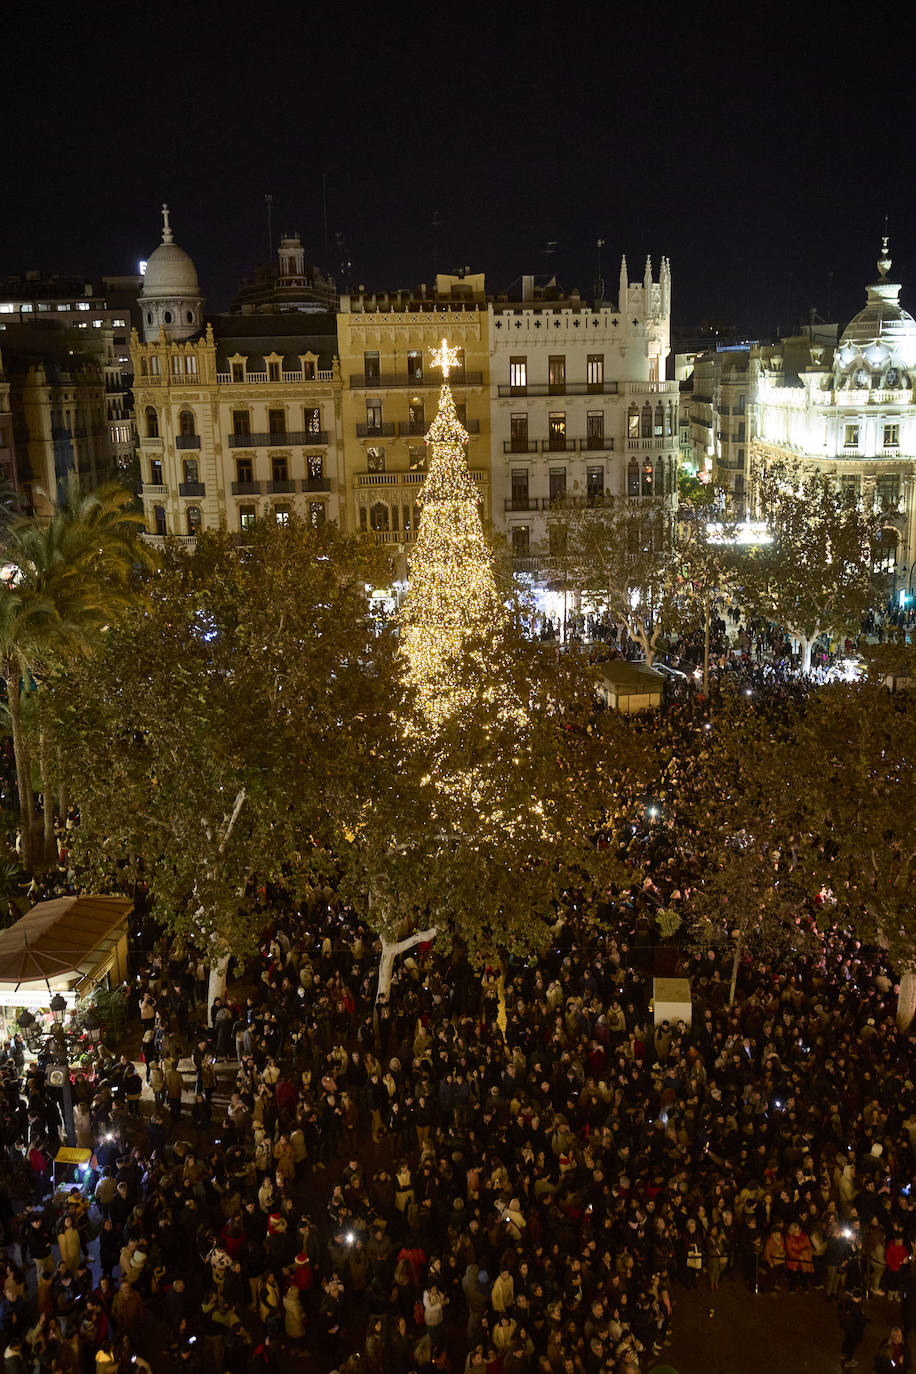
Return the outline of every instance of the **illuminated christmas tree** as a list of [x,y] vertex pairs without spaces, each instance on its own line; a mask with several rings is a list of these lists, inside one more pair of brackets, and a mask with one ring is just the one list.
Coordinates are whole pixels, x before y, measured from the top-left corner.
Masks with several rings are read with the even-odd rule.
[[479,496],[466,461],[467,433],[459,420],[448,382],[449,369],[457,363],[459,351],[443,341],[431,360],[443,372],[438,411],[426,437],[428,448],[427,476],[418,498],[421,512],[415,548],[410,560],[408,590],[401,616],[402,650],[406,660],[405,677],[427,726],[437,730],[470,700],[466,679],[465,649],[473,644],[484,669],[488,642],[495,648],[505,617],[494,580],[490,552],[485,540],[479,510]]

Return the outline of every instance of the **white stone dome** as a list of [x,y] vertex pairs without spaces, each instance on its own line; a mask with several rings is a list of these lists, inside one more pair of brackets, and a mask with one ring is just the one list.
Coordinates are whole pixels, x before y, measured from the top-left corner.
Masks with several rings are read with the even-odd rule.
[[141,293],[141,299],[168,296],[199,295],[199,285],[195,265],[189,255],[174,242],[162,242],[147,261]]
[[865,308],[854,317],[842,334],[839,349],[841,365],[848,365],[855,357],[862,357],[870,366],[879,367],[889,361],[908,368],[916,367],[916,321],[899,303],[900,285],[889,282],[885,279],[891,264],[885,240],[882,255],[877,262],[881,280],[867,288],[867,302]]
[[162,241],[148,259],[139,298],[139,304],[143,314],[142,330],[145,343],[155,341],[163,330],[168,341],[179,342],[198,334],[203,326],[203,299],[201,295],[195,266],[190,256],[173,241],[167,204],[162,206],[163,226]]

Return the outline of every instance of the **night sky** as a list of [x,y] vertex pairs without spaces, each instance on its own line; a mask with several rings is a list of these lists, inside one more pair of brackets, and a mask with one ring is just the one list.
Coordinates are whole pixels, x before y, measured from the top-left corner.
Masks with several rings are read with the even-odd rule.
[[[459,6],[270,4],[22,5],[5,9],[2,95],[6,192],[0,224],[0,278],[21,270],[126,274],[159,243],[159,202],[172,206],[176,240],[193,255],[210,310],[224,308],[239,279],[267,257],[265,193],[272,193],[274,240],[287,228],[300,231],[309,258],[336,273],[342,257],[352,262],[351,282],[376,289],[407,287],[462,264],[486,272],[488,291],[501,292],[522,272],[554,271],[565,288],[593,289],[600,237],[609,296],[615,296],[620,251],[627,252],[632,277],[641,278],[646,252],[672,259],[674,322],[685,327],[716,317],[754,335],[795,326],[811,306],[843,323],[863,305],[886,214],[903,303],[915,312],[913,26],[905,8],[796,6],[466,4]],[[327,241],[323,216],[322,175],[327,181]]]

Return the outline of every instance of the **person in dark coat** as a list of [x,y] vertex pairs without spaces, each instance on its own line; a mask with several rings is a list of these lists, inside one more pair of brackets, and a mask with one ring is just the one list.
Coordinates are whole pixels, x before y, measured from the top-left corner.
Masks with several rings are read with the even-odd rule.
[[842,1333],[841,1358],[845,1367],[851,1368],[856,1366],[855,1352],[863,1340],[868,1320],[862,1308],[861,1294],[855,1290],[845,1294],[839,1305],[838,1318]]

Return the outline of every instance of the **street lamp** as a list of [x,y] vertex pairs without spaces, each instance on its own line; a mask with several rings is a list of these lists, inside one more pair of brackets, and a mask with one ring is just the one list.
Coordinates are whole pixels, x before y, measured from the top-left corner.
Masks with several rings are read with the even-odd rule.
[[85,1014],[83,1018],[83,1027],[91,1044],[97,1046],[101,1037],[101,1023],[94,1009],[90,1007]]
[[47,1066],[47,1084],[60,1090],[65,1130],[68,1145],[73,1146],[75,1141],[72,1088],[70,1078],[64,1022],[67,1006],[66,1000],[60,993],[56,993],[50,1000],[49,1004],[54,1020],[52,1031],[54,1061]]

